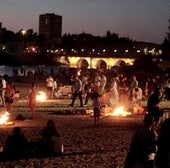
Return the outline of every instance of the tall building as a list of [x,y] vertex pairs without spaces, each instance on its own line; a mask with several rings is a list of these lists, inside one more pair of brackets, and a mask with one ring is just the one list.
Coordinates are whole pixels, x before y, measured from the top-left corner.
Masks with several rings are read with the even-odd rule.
[[53,45],[57,45],[61,44],[62,30],[62,16],[56,15],[53,13],[45,13],[47,14],[43,14],[39,16],[39,35],[44,35],[46,37],[47,41],[47,43]]

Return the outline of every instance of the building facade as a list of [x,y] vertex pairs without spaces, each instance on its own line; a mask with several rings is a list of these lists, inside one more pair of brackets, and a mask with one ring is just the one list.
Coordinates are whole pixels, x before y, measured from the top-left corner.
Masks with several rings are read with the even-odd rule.
[[53,13],[46,13],[48,14],[43,14],[39,16],[39,35],[44,35],[47,41],[47,43],[50,43],[50,45],[57,45],[61,44],[62,32],[62,16],[56,15]]

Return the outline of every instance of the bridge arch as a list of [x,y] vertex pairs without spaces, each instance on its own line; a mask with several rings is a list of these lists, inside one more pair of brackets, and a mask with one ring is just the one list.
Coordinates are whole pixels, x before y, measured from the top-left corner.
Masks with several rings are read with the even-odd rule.
[[87,60],[82,58],[83,59],[79,59],[76,64],[78,68],[88,68],[89,66],[89,64]]
[[102,59],[101,59],[97,61],[96,64],[96,68],[105,69],[107,68],[107,63]]
[[118,60],[115,64],[115,66],[120,66],[125,67],[126,66],[126,62],[125,61],[121,59],[122,60]]

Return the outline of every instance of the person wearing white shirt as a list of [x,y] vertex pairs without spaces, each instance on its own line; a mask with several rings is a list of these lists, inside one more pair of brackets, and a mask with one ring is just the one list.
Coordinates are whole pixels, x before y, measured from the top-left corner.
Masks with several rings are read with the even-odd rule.
[[46,80],[47,90],[47,98],[51,99],[52,97],[53,99],[53,88],[54,80],[50,74]]
[[6,81],[1,75],[0,77],[0,84],[1,82],[0,86],[1,84],[0,90],[0,94],[1,102],[2,106],[5,106],[5,95],[6,85]]

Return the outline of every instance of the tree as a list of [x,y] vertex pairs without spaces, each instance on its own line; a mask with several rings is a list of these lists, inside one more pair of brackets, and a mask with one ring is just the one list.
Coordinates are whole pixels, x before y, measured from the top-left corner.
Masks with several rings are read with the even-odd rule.
[[162,56],[163,54],[163,59],[168,60],[170,60],[170,18],[169,20],[169,28],[168,26],[169,30],[169,31],[166,36],[163,43],[162,44],[162,49],[163,53]]

